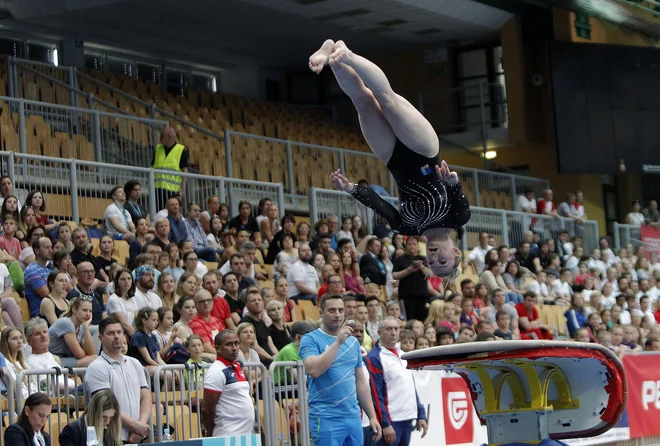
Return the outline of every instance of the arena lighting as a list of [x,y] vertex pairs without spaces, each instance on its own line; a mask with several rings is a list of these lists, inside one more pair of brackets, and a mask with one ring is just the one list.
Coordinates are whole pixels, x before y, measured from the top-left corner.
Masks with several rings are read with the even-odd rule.
[[497,151],[493,150],[489,150],[484,153],[484,152],[481,153],[481,157],[482,157],[489,160],[497,157]]

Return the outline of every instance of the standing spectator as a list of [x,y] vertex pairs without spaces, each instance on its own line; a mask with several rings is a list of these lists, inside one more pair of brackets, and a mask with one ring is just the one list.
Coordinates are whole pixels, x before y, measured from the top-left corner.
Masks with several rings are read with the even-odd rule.
[[217,353],[217,359],[210,367],[204,378],[204,398],[202,408],[202,419],[207,432],[207,436],[221,436],[248,435],[252,433],[254,424],[254,406],[251,395],[251,387],[242,369],[241,364],[237,361],[239,350],[239,339],[233,330],[226,330],[217,334],[214,340]]
[[61,362],[64,367],[83,367],[87,366],[96,359],[94,344],[88,324],[92,315],[92,305],[90,301],[82,297],[72,299],[68,310],[49,329],[49,335],[50,339],[49,350],[52,354],[59,356]]
[[126,202],[124,204],[124,208],[128,211],[135,226],[138,224],[138,220],[142,218],[146,219],[147,225],[151,226],[151,220],[148,211],[139,202],[141,195],[141,184],[135,180],[129,180],[124,186],[124,190],[126,198]]
[[517,198],[516,207],[515,211],[522,212],[537,214],[537,207],[534,190],[529,189],[525,189],[524,193]]
[[299,299],[306,300],[311,300],[316,304],[317,295],[320,284],[319,278],[315,267],[310,264],[312,257],[312,251],[308,243],[304,243],[299,246],[299,261],[293,264],[287,278],[289,285],[289,297],[297,302]]
[[419,249],[418,240],[416,236],[409,236],[406,242],[406,254],[395,259],[392,276],[394,280],[399,280],[399,299],[404,302],[406,318],[410,319],[425,320],[427,315],[426,305],[428,296],[428,286],[425,278],[433,273],[424,265],[426,259],[418,255]]
[[71,253],[71,259],[76,268],[83,261],[89,262],[93,265],[96,279],[99,281],[95,283],[95,288],[101,287],[102,288],[106,286],[110,281],[107,275],[96,262],[96,258],[90,253],[90,245],[87,233],[85,229],[81,227],[77,227],[72,233],[74,249]]
[[155,282],[154,269],[149,265],[145,264],[145,265],[140,266],[134,270],[134,275],[136,286],[134,298],[136,307],[138,309],[146,307],[155,308],[159,308],[163,306],[161,298],[153,291]]
[[570,218],[574,220],[579,223],[583,223],[583,218],[579,214],[577,209],[576,198],[576,193],[570,192],[566,194],[566,201],[561,203],[557,209],[557,213],[561,216],[566,218]]
[[110,197],[113,203],[107,206],[104,213],[104,226],[107,233],[117,240],[124,240],[129,243],[135,238],[135,227],[130,213],[125,207],[126,201],[126,194],[121,186],[115,186],[110,192]]
[[241,320],[241,322],[248,322],[254,326],[257,343],[254,348],[258,353],[262,363],[268,367],[278,353],[277,349],[273,343],[268,327],[262,319],[262,314],[264,310],[263,298],[257,289],[247,289],[246,306],[248,312]]
[[556,206],[553,201],[553,192],[550,188],[543,191],[543,198],[537,201],[537,213],[543,215],[547,215],[555,217],[559,217]]
[[381,242],[378,238],[372,236],[367,243],[367,251],[361,258],[359,263],[361,276],[365,281],[365,283],[374,283],[380,286],[386,285],[387,275],[387,270],[383,262],[380,260]]
[[199,219],[201,208],[197,203],[191,202],[188,206],[187,216],[184,222],[187,234],[187,238],[192,241],[194,250],[197,255],[206,261],[213,262],[219,261],[215,249],[211,248],[205,234]]
[[255,218],[251,215],[252,211],[252,208],[249,202],[245,201],[239,201],[239,215],[233,218],[229,223],[230,229],[234,229],[237,231],[241,229],[247,230],[250,237],[258,247],[261,243],[261,234]]
[[39,237],[32,242],[32,246],[35,256],[35,261],[29,264],[25,270],[24,279],[24,293],[29,305],[31,318],[37,316],[40,310],[41,300],[49,295],[49,291],[47,281],[48,276],[51,271],[49,264],[53,253],[51,240],[46,237]]
[[632,200],[632,206],[631,210],[626,216],[625,222],[627,224],[639,227],[645,224],[645,219],[644,214],[640,212],[641,208],[641,204],[639,200]]
[[211,311],[213,307],[213,298],[209,292],[205,289],[201,289],[196,292],[194,297],[197,313],[188,324],[193,333],[199,335],[204,345],[204,351],[207,353],[214,353],[216,349],[213,343],[216,335],[226,329],[224,322],[211,315]]
[[91,395],[101,390],[110,389],[117,399],[121,408],[120,416],[122,424],[121,438],[123,442],[137,444],[143,442],[152,427],[149,421],[151,414],[151,395],[144,369],[136,359],[123,355],[121,352],[124,335],[121,323],[115,317],[108,317],[100,324],[99,329],[102,347],[102,354],[89,365],[84,377],[85,386]]
[[481,275],[485,268],[486,264],[486,255],[492,248],[488,243],[489,237],[487,232],[481,232],[479,235],[479,245],[475,246],[472,250],[467,257],[467,264],[473,264],[477,275]]
[[181,213],[181,202],[179,196],[169,197],[166,203],[167,213],[167,221],[169,222],[170,230],[167,239],[177,244],[183,240],[189,240],[186,225],[183,217]]
[[422,432],[422,439],[426,436],[428,429],[425,410],[419,399],[412,371],[407,369],[407,361],[400,358],[403,352],[398,346],[400,332],[401,328],[398,320],[392,317],[386,317],[380,324],[378,331],[380,338],[377,345],[368,353],[366,360],[372,382],[371,388],[373,400],[378,407],[377,413],[379,422],[382,428],[383,440],[388,444],[395,444],[401,446],[409,445],[413,427]]
[[5,444],[15,446],[41,446],[50,445],[50,435],[44,429],[52,410],[52,403],[48,395],[41,393],[32,393],[26,400],[23,408],[17,422],[9,426],[4,434],[4,440]]
[[369,389],[369,383],[362,370],[363,364],[359,342],[352,334],[353,330],[344,324],[344,301],[339,295],[324,295],[319,304],[322,322],[321,328],[305,335],[301,341],[300,354],[309,377],[308,384],[309,391],[308,402],[312,440],[315,445],[338,444],[354,445],[363,443],[364,434],[362,427],[360,407],[369,419],[374,435],[373,441],[378,441],[383,434],[375,413]]
[[656,200],[650,200],[648,207],[642,210],[642,213],[644,217],[645,224],[651,226],[656,227],[660,227],[660,212],[658,209],[658,205]]
[[157,145],[152,161],[152,168],[159,170],[168,170],[174,173],[154,173],[154,180],[156,203],[158,211],[165,208],[167,200],[171,197],[176,196],[185,197],[186,183],[186,178],[176,174],[176,172],[187,172],[189,167],[189,156],[188,151],[185,146],[176,142],[176,133],[173,127],[163,127],[160,137],[160,144]]
[[583,221],[587,219],[587,216],[584,205],[584,199],[583,192],[580,190],[575,190],[576,200],[574,204],[577,214],[582,220]]
[[536,297],[535,293],[529,291],[525,293],[523,303],[516,304],[516,308],[518,315],[518,320],[521,331],[521,335],[526,335],[529,339],[544,340],[552,340],[553,336],[551,331],[551,327],[540,322],[538,311],[535,306],[536,302]]
[[92,288],[94,281],[94,270],[92,264],[88,262],[82,262],[78,265],[77,272],[77,285],[69,292],[67,297],[70,301],[75,298],[80,297],[89,301],[92,305],[92,316],[89,323],[94,326],[98,326],[102,319],[106,317],[106,309],[105,304],[100,294]]

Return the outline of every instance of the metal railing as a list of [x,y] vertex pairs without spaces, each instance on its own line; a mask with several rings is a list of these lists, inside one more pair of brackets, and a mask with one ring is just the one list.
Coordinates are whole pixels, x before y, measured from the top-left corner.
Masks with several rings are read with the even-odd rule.
[[[238,132],[226,128],[221,136],[157,106],[79,71],[74,67],[60,67],[11,57],[9,61],[10,72],[27,71],[30,77],[20,80],[21,85],[37,82],[39,92],[60,88],[76,96],[83,96],[93,109],[96,100],[91,90],[105,98],[106,102],[123,113],[133,113],[139,116],[165,119],[176,129],[180,142],[190,148],[191,161],[206,175],[251,178],[264,182],[283,183],[287,205],[296,209],[307,208],[307,195],[311,186],[330,188],[329,171],[338,166],[354,181],[364,178],[371,183],[384,186],[392,196],[397,194],[392,176],[374,154]],[[478,125],[482,126],[483,136],[487,138],[488,127],[506,126],[506,109],[502,84],[483,84],[443,92],[425,92],[419,96],[419,106],[427,114],[450,104],[450,108],[460,110],[458,123],[452,127],[457,130]],[[547,180],[505,173],[451,166],[458,172],[471,203],[476,206],[495,207],[514,209],[515,197],[529,188],[539,196],[549,185]],[[146,167],[150,165],[151,157],[130,158],[133,151],[125,150],[120,158],[108,160],[114,163]],[[10,82],[10,95],[26,94],[26,87],[20,87],[16,74]],[[56,103],[61,96],[49,94],[41,99]],[[157,142],[157,131],[154,127],[151,143]],[[477,110],[480,118],[478,123],[473,110]],[[327,171],[318,172],[318,166],[323,166]],[[78,90],[79,86],[89,92]]]
[[615,221],[613,224],[614,246],[617,251],[622,248],[626,247],[628,244],[632,244],[634,248],[642,244],[641,237],[641,226],[626,224],[621,224]]
[[[522,240],[524,231],[532,231],[540,234],[542,239],[556,239],[559,230],[566,229],[571,237],[578,236],[582,238],[585,252],[589,252],[598,246],[599,233],[597,221],[588,220],[581,224],[570,218],[555,217],[498,209],[471,206],[471,217],[468,223],[464,226],[465,234],[460,242],[460,248],[464,250],[477,245],[479,233],[485,231],[499,239],[497,243],[516,248]],[[311,188],[309,196],[311,225],[313,226],[317,220],[331,214],[341,216],[359,215],[366,219],[362,224],[366,224],[368,232],[372,234],[376,215],[373,211],[360,203],[347,193],[331,190]],[[398,208],[398,199],[388,199],[394,206]]]
[[167,122],[102,111],[7,97],[0,97],[0,106],[3,110],[0,115],[2,148],[7,151],[31,154],[128,165],[145,166],[150,165],[154,147],[153,134],[159,134]]
[[[148,168],[110,164],[8,152],[0,152],[0,170],[13,179],[15,191],[20,200],[24,200],[28,190],[39,189],[44,195],[47,217],[59,220],[72,220],[78,223],[83,216],[102,221],[105,209],[111,203],[108,197],[109,192],[115,185],[123,185],[129,180],[138,180],[143,186],[144,194],[141,198],[141,203],[153,216],[157,213],[156,198],[154,194],[154,175],[158,173],[172,173]],[[238,211],[238,204],[242,199],[255,203],[268,196],[284,210],[284,192],[281,184],[268,183],[231,178],[217,177],[181,172],[180,176],[186,179],[184,202],[205,203],[207,198],[212,195],[218,195],[222,201],[228,203],[232,211]]]

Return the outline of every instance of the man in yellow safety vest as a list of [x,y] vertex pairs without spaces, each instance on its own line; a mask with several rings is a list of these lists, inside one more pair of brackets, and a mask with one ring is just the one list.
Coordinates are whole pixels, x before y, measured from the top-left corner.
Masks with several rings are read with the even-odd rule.
[[[157,145],[152,162],[152,168],[160,170],[168,170],[174,172],[187,172],[189,165],[189,153],[185,146],[176,142],[176,133],[173,127],[164,127],[160,136],[160,144]],[[179,195],[182,200],[185,195],[186,178],[176,174],[155,173],[155,191],[157,210],[161,210],[165,208],[167,200],[171,197]]]

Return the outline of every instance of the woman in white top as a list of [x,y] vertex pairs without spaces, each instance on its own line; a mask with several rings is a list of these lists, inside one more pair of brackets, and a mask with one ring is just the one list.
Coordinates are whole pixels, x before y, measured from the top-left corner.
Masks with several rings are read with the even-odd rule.
[[114,276],[115,292],[109,298],[107,305],[107,313],[116,317],[120,322],[125,331],[131,336],[135,333],[134,318],[138,310],[134,297],[135,289],[133,278],[130,271],[122,268],[117,271]]
[[351,231],[352,227],[352,217],[344,217],[342,220],[342,229],[337,232],[337,236],[336,238],[338,241],[344,239],[349,239],[355,245],[353,238],[353,235]]
[[[7,327],[2,332],[0,339],[0,352],[5,357],[7,368],[13,380],[16,381],[19,373],[29,369],[24,360],[23,351],[23,334],[17,327]],[[29,396],[28,383],[27,377],[25,377],[20,384],[22,396],[24,399]]]
[[[183,332],[180,332],[180,339],[184,342],[187,340],[188,336],[192,335],[193,333],[189,326],[189,323],[196,314],[196,308],[194,298],[191,296],[181,296],[177,303],[173,312],[175,323],[172,328],[176,330],[179,326],[183,327]],[[214,356],[212,360],[216,359]]]
[[627,224],[639,227],[644,224],[645,219],[642,213],[640,212],[641,208],[641,204],[639,200],[633,200],[631,212],[628,213],[626,217],[626,224]]
[[280,243],[281,250],[278,254],[273,265],[274,274],[274,278],[283,277],[287,277],[288,274],[293,263],[298,260],[298,251],[294,246],[294,242],[290,233],[282,236]]
[[[237,327],[237,335],[239,339],[239,348],[238,359],[242,364],[251,363],[261,363],[258,353],[252,348],[256,343],[255,328],[250,322],[242,322]],[[251,368],[248,379],[251,384],[257,381],[256,370]]]
[[260,226],[263,220],[268,218],[268,210],[272,202],[269,198],[263,198],[259,201],[258,206],[258,214],[260,214],[256,217],[256,221],[259,226]]
[[116,186],[111,190],[110,195],[113,201],[106,209],[104,213],[104,223],[107,233],[118,240],[124,240],[130,243],[135,237],[136,230],[129,212],[124,207],[126,200],[126,195],[122,186]]
[[209,242],[209,246],[216,250],[225,248],[224,247],[222,239],[222,234],[223,226],[222,221],[219,216],[214,215],[211,219],[210,227],[210,231],[207,235],[207,241]]
[[279,211],[279,207],[275,204],[270,204],[267,213],[267,217],[263,219],[259,222],[259,227],[262,234],[262,244],[267,241],[266,245],[271,243],[275,234],[280,231],[282,227],[280,222]]

